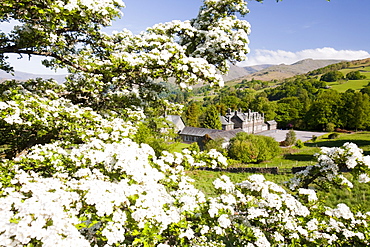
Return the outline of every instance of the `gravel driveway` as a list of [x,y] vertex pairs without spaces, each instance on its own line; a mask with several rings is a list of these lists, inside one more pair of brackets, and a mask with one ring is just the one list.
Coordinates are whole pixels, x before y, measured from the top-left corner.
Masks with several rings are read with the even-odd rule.
[[[270,130],[258,133],[257,134],[257,135],[261,135],[273,137],[276,141],[280,142],[285,140],[286,136],[286,134],[290,131],[288,130],[281,130],[277,129],[275,130]],[[294,131],[296,134],[297,139],[299,139],[304,142],[313,138],[311,137],[314,135],[318,137],[322,135],[327,134],[327,132],[318,132],[302,131],[294,130]]]

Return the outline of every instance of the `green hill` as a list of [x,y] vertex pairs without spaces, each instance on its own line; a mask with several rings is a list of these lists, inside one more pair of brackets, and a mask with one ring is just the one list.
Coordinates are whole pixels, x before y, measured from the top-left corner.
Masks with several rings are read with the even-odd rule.
[[360,90],[365,87],[370,83],[370,59],[366,59],[362,60],[358,60],[350,62],[351,65],[347,68],[341,69],[337,71],[341,72],[345,77],[349,72],[354,71],[358,71],[363,75],[367,77],[365,79],[357,80],[341,80],[334,82],[328,83],[328,84],[331,88],[336,90],[340,92],[344,92],[349,89],[358,90]]

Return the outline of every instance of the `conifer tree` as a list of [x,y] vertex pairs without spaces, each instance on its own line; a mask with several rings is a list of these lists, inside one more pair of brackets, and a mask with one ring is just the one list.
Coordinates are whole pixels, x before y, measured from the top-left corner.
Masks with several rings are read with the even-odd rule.
[[201,122],[201,127],[205,128],[214,129],[221,129],[222,127],[219,115],[215,106],[211,105],[206,109],[204,119],[202,123]]
[[201,114],[201,110],[199,104],[192,102],[187,108],[184,113],[186,121],[187,126],[195,127],[199,127],[200,125],[199,121],[199,117]]

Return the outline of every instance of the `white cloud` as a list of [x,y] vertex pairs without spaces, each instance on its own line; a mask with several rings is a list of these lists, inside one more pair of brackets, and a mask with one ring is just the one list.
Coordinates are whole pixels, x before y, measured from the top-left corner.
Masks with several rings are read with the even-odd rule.
[[293,52],[281,50],[276,51],[259,49],[255,51],[255,54],[249,55],[247,60],[242,62],[238,63],[238,66],[249,66],[263,64],[291,64],[301,60],[310,58],[315,59],[324,59],[347,60],[354,60],[368,58],[370,57],[370,53],[366,51],[362,50],[336,50],[333,48],[327,47],[323,47],[325,48],[308,49],[296,52]]

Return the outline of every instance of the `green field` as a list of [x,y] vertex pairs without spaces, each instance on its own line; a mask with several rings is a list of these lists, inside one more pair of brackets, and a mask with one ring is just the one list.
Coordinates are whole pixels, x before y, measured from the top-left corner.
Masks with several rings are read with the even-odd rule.
[[336,90],[341,93],[342,93],[349,89],[354,89],[352,90],[358,91],[360,90],[369,84],[370,80],[369,79],[365,79],[363,80],[353,80],[345,81],[345,80],[338,82],[331,82],[327,83],[332,89]]
[[180,143],[175,143],[177,144],[173,147],[172,152],[180,152],[184,149],[189,147],[191,145],[189,144],[184,143],[178,142]]
[[300,149],[294,147],[282,148],[282,154],[270,161],[265,162],[258,164],[247,164],[239,165],[237,166],[252,167],[269,167],[290,168],[296,166],[305,166],[314,164],[316,160],[315,159],[314,154],[319,152],[321,147],[338,147],[342,145],[347,142],[352,142],[356,144],[363,149],[365,155],[370,155],[370,132],[358,132],[350,134],[341,133],[337,139],[328,139],[328,134],[322,136],[317,139],[316,142],[306,142],[304,147]]
[[[364,155],[370,155],[370,132],[366,131],[361,132],[355,132],[350,134],[344,133],[339,134],[338,138],[334,139],[328,139],[328,134],[324,135],[320,137],[314,142],[310,141],[305,143],[304,147],[300,149],[295,147],[282,148],[282,154],[270,161],[265,162],[258,164],[233,164],[232,167],[269,167],[290,168],[296,166],[305,166],[314,164],[316,160],[315,159],[314,154],[319,152],[321,147],[338,147],[343,145],[344,143],[349,142],[355,143],[357,145],[364,151]],[[190,145],[188,144],[179,143],[174,151],[179,152]]]
[[[257,164],[248,164],[244,166],[262,167],[266,166],[276,166],[284,168],[288,168],[296,165],[301,166],[312,164],[314,164],[315,160],[313,154],[319,151],[321,147],[338,147],[347,142],[355,143],[364,150],[364,155],[370,155],[370,132],[358,132],[351,134],[340,134],[338,138],[333,140],[324,136],[320,138],[315,142],[311,142],[305,143],[305,147],[301,149],[286,149],[283,155],[267,163]],[[320,193],[320,197],[326,199],[326,205],[333,207],[340,203],[345,203],[355,209],[360,208],[370,212],[370,184],[360,184],[354,181],[354,188],[350,190],[340,189],[332,189],[330,193]],[[198,170],[194,171],[189,171],[187,174],[195,180],[194,185],[208,196],[215,196],[215,191],[212,185],[214,180],[222,175],[226,175],[230,177],[232,181],[237,183],[243,181],[252,174],[248,173],[238,173],[218,172]],[[290,179],[294,175],[290,174],[278,175],[268,174],[264,174],[265,178],[278,184],[284,187],[284,182]],[[348,178],[350,178],[350,174],[347,174]]]
[[349,89],[357,90],[361,90],[361,89],[369,84],[370,80],[370,66],[362,66],[354,65],[350,67],[345,69],[339,70],[345,77],[349,72],[354,71],[360,71],[361,74],[366,76],[366,78],[362,80],[343,80],[335,82],[329,82],[328,84],[331,88],[336,90],[339,92],[344,92]]

